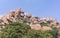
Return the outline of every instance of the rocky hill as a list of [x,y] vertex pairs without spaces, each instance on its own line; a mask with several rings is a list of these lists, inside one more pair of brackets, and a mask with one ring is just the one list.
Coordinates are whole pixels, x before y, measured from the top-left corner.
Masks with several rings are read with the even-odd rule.
[[[0,25],[2,28],[6,28],[4,27],[9,24],[14,22],[25,23],[31,27],[31,29],[42,31],[45,31],[54,30],[54,29],[59,31],[57,33],[59,37],[60,32],[60,25],[59,21],[58,23],[56,19],[47,17],[43,18],[41,18],[31,15],[33,14],[24,14],[24,11],[20,8],[17,10],[13,10],[8,13],[10,14],[5,14],[5,15],[1,17],[0,21]],[[1,32],[1,27],[0,30]]]

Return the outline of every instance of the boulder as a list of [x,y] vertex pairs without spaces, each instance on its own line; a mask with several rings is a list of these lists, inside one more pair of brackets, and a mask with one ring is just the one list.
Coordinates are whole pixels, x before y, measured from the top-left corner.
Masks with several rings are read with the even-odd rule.
[[12,17],[15,17],[15,10],[11,10],[13,11],[10,11],[10,15],[8,16]]
[[37,30],[41,30],[41,25],[39,24],[30,24],[31,29]]
[[43,26],[41,30],[41,31],[45,31],[52,30],[52,28],[47,26]]
[[17,11],[17,13],[24,13],[22,9],[20,7]]
[[9,24],[8,20],[6,19],[10,18],[9,15],[10,14],[5,14],[7,15],[4,15],[1,19],[4,23]]
[[16,22],[16,18],[10,17],[11,18],[7,19],[9,22]]
[[39,21],[34,21],[34,24],[37,24],[38,22]]
[[26,17],[31,18],[33,16],[31,14],[27,14]]
[[16,12],[15,15],[16,18],[24,17],[25,16],[24,13],[20,7]]
[[23,13],[19,14],[23,17],[26,15]]

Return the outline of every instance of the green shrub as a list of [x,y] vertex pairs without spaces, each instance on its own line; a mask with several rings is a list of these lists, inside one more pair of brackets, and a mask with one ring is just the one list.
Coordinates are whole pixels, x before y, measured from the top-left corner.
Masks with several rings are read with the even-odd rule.
[[0,37],[3,38],[55,38],[55,35],[51,34],[52,32],[53,34],[53,31],[49,32],[51,31],[45,31],[45,32],[34,30],[31,29],[30,26],[25,23],[20,23],[14,22],[16,23],[12,23],[8,25],[5,25],[7,26],[3,29],[2,30],[1,34],[0,32]]

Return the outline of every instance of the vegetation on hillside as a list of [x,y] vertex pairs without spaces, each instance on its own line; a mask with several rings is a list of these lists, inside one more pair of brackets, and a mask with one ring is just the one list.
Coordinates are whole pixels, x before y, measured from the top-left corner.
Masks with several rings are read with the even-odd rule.
[[44,32],[42,31],[34,30],[30,28],[30,26],[25,23],[21,23],[16,22],[6,25],[6,27],[2,29],[2,32],[0,32],[0,38],[55,38],[56,34],[56,31],[55,30],[45,31]]

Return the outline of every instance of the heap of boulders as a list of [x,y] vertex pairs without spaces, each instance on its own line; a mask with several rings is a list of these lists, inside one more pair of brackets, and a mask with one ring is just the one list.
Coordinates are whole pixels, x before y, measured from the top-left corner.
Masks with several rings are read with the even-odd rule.
[[[31,28],[31,29],[44,31],[48,30],[52,30],[52,28],[50,26],[54,25],[55,26],[58,28],[59,28],[60,24],[60,23],[58,23],[55,19],[47,17],[45,18],[41,18],[33,16],[30,14],[26,14],[26,16],[21,8],[17,9],[19,10],[14,10],[10,11],[10,13],[3,16],[2,16],[1,20],[3,21],[1,23],[4,27],[7,23],[8,24],[12,22],[19,22],[23,23],[23,20],[26,19],[27,20],[27,24],[29,24]],[[49,26],[42,26],[41,23],[50,23],[48,24]],[[57,27],[57,26],[58,26],[58,27]]]

